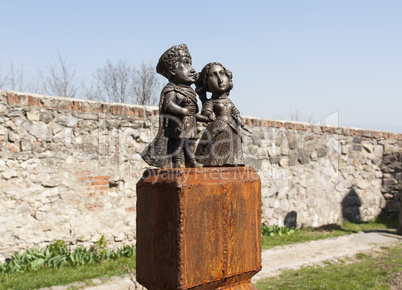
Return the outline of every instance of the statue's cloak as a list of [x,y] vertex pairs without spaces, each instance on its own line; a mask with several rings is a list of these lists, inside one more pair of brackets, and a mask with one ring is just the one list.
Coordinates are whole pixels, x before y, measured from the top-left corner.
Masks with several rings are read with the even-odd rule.
[[[170,92],[174,91],[181,94],[185,95],[189,95],[190,92],[194,92],[190,87],[186,88],[181,86],[177,86],[173,83],[169,82],[164,88],[161,93],[160,97],[159,108],[159,128],[157,133],[154,139],[144,150],[141,154],[141,156],[145,162],[151,166],[162,168],[172,167],[171,157],[168,153],[168,134],[165,133],[166,130],[169,130],[168,126],[169,118],[164,117],[170,114],[165,112],[166,108],[165,99],[165,95]],[[183,152],[178,153],[183,155]]]

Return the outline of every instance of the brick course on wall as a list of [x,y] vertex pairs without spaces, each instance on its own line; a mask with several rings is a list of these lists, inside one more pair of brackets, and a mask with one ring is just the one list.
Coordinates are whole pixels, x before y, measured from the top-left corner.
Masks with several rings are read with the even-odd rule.
[[[42,247],[60,238],[73,245],[81,244],[88,245],[97,240],[103,234],[110,246],[135,243],[136,194],[135,187],[146,166],[139,155],[158,130],[158,109],[153,107],[106,103],[5,91],[0,91],[0,226],[0,259],[8,256],[16,250],[34,246]],[[263,222],[269,224],[307,226],[318,226],[347,219],[359,221],[372,219],[381,214],[396,215],[400,206],[401,184],[400,170],[402,143],[402,134],[347,128],[314,125],[302,123],[244,117],[244,122],[254,129],[254,134],[243,134],[244,153],[247,164],[256,168],[262,178]]]

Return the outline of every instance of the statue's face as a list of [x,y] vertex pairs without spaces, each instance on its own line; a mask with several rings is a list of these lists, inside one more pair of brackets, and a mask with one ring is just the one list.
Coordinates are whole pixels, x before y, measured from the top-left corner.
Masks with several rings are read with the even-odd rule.
[[196,72],[194,68],[192,67],[192,63],[191,58],[187,57],[188,56],[183,56],[179,61],[176,68],[175,69],[174,68],[172,73],[173,77],[173,81],[175,84],[179,84],[190,85],[196,82]]
[[212,65],[209,70],[207,78],[207,82],[208,90],[213,94],[217,94],[227,92],[229,89],[229,84],[230,82],[228,77],[223,67],[219,65]]

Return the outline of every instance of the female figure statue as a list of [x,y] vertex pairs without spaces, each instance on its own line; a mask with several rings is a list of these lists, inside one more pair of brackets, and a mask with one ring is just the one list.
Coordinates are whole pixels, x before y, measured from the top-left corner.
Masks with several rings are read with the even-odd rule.
[[[196,91],[199,95],[203,103],[203,106],[201,114],[207,117],[210,122],[203,133],[196,150],[196,157],[197,161],[205,166],[244,166],[244,161],[242,148],[241,127],[250,132],[252,131],[242,123],[239,111],[228,97],[230,91],[233,87],[232,78],[232,73],[223,67],[220,63],[214,62],[206,65],[200,74],[199,79],[196,85]],[[207,100],[206,92],[212,92],[211,98]]]

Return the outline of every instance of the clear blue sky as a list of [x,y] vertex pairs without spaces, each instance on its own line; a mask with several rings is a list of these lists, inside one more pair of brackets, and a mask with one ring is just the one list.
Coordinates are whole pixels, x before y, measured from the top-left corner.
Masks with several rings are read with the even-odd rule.
[[291,112],[298,111],[300,115],[323,121],[324,117],[334,112],[339,112],[339,124],[351,126],[402,132],[402,1],[398,0],[321,0],[209,1],[150,1],[30,0],[1,0],[0,35],[0,63],[5,64],[12,58],[16,67],[22,66],[31,71],[47,65],[60,54],[76,65],[76,69],[80,76],[89,78],[94,70],[104,64],[107,59],[115,60],[126,59],[135,64],[143,62],[156,64],[161,54],[172,45],[186,43],[193,58],[193,65],[199,72],[207,62],[218,61],[232,71],[234,76],[234,88],[230,96],[243,115],[275,119],[288,119]]

